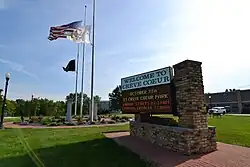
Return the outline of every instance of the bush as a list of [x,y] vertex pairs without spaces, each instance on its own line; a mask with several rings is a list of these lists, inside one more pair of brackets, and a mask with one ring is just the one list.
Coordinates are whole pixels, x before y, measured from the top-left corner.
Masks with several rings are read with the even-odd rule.
[[117,121],[121,118],[119,116],[113,115],[112,117],[111,115],[111,120]]
[[74,126],[76,125],[72,122],[65,122],[64,124],[68,126]]
[[117,122],[113,120],[110,120],[106,122],[109,124],[115,124]]
[[57,122],[52,122],[47,125],[48,126],[58,126]]
[[103,117],[98,116],[98,121],[100,122],[102,118]]
[[101,124],[105,124],[106,122],[103,118],[100,122]]
[[127,122],[129,120],[123,119],[121,119],[120,122]]
[[29,123],[39,123],[40,121],[39,117],[34,116],[29,119]]
[[43,125],[47,125],[51,123],[52,122],[56,122],[54,121],[53,120],[53,119],[49,117],[43,117],[42,121],[41,119],[41,124]]
[[122,116],[121,119],[124,120],[128,121],[130,118],[126,116]]
[[86,124],[86,121],[80,121],[82,122],[77,122],[78,125],[81,125]]

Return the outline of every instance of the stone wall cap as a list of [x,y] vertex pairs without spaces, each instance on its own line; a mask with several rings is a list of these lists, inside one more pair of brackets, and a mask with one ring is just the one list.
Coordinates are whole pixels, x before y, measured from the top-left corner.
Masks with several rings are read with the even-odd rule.
[[189,59],[185,60],[181,62],[174,65],[172,66],[175,68],[183,64],[185,64],[189,62],[195,64],[200,65],[203,63],[198,61],[192,60],[187,60]]

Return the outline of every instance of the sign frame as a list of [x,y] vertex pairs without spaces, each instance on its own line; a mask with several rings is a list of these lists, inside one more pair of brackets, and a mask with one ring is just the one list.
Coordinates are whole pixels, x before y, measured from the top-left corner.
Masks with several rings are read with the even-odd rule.
[[[169,77],[170,81],[166,83],[161,83],[154,85],[144,86],[137,88],[122,90],[122,99],[121,103],[122,107],[122,113],[125,114],[139,114],[143,113],[156,114],[172,114],[176,116],[178,115],[177,111],[176,102],[176,94],[173,77],[173,71],[172,67],[165,67],[159,69],[130,76],[129,77],[121,78],[121,86],[122,84],[122,80],[139,76],[146,75],[162,70],[166,69],[169,73]],[[142,94],[138,95],[138,94],[133,92],[139,92],[142,91],[146,91],[143,95],[151,97],[151,99],[146,99],[148,100],[143,99]],[[126,98],[130,98],[129,102],[125,100],[124,102],[125,97]],[[150,93],[149,89],[150,90],[158,90],[154,92]],[[158,97],[163,97],[164,95],[164,98],[158,99],[155,98]],[[129,94],[135,97],[129,97],[128,94]]]

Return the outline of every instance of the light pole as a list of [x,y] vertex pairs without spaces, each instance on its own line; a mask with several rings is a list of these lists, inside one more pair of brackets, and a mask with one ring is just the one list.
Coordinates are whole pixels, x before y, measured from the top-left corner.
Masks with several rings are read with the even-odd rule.
[[211,106],[211,96],[209,96],[209,108],[213,108]]
[[6,81],[5,86],[5,90],[3,100],[2,106],[1,121],[0,128],[3,129],[4,129],[3,121],[4,119],[4,112],[6,100],[8,88],[8,84],[10,79],[10,73],[6,73],[5,77]]

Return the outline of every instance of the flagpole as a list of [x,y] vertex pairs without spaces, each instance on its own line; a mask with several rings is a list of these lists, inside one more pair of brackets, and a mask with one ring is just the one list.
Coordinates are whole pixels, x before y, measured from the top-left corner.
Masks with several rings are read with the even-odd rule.
[[90,108],[91,106],[91,111],[90,116],[91,114],[91,120],[89,121],[93,122],[94,106],[94,97],[93,92],[94,94],[93,90],[94,84],[94,62],[95,46],[95,37],[94,39],[95,35],[95,7],[96,3],[95,5],[96,1],[94,0],[93,1],[93,9],[92,28],[93,26],[92,31],[92,61],[91,76],[91,103]]
[[80,45],[81,44],[77,44],[77,56],[76,60],[77,58],[76,63],[76,73],[75,88],[75,112],[74,114],[76,117],[77,113],[77,100],[78,96],[77,95],[78,81],[78,71],[79,59]]
[[[81,96],[80,111],[80,116],[82,116],[83,112],[83,91],[84,87],[83,89],[84,85],[84,62],[85,58],[86,46],[84,42],[82,45],[83,46],[82,50],[83,48],[82,57],[82,69],[81,84]],[[87,14],[87,7],[85,4],[84,15],[84,27],[86,26]]]

